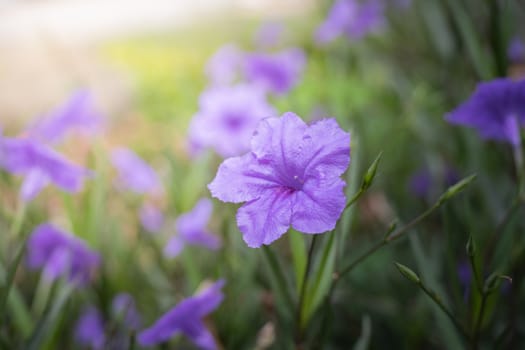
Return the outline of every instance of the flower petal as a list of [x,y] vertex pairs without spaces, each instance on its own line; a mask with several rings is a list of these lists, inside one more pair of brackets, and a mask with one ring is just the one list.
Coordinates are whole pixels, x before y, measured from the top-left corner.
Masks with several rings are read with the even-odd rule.
[[301,232],[308,233],[320,233],[332,230],[343,211],[345,206],[346,200],[344,193],[345,182],[338,178],[333,178],[320,181],[312,179],[306,182],[303,187],[302,191],[297,191],[294,203],[291,223],[293,228]]
[[238,203],[253,200],[259,198],[263,192],[268,189],[280,186],[271,168],[259,163],[253,154],[250,153],[243,156],[230,158],[224,161],[220,166],[214,179],[208,186],[212,196],[226,202]]
[[293,192],[283,189],[276,189],[274,190],[267,190],[264,195],[257,199],[247,203],[240,208],[237,213],[237,221],[239,229],[243,234],[244,240],[249,247],[256,248],[264,244],[269,244],[276,240],[289,229],[292,212],[292,205],[294,197]]
[[207,350],[213,350],[217,349],[216,343],[214,338],[210,331],[205,327],[204,323],[200,320],[193,320],[185,324],[182,330],[200,349]]
[[28,202],[38,195],[38,194],[44,187],[48,185],[49,180],[45,173],[44,173],[38,169],[34,169],[29,172],[25,178],[20,189],[20,196],[24,202]]
[[328,174],[331,176],[339,176],[343,174],[349,166],[350,160],[350,134],[341,130],[335,118],[321,120],[311,125],[305,133],[303,149],[308,151],[311,156],[307,163],[304,171],[305,177],[313,176],[318,177],[322,177]]
[[164,255],[169,258],[174,258],[178,256],[181,252],[183,249],[185,245],[183,241],[177,236],[174,236],[169,240],[164,249]]
[[298,147],[302,142],[302,138],[308,127],[297,115],[291,112],[287,112],[280,118],[267,118],[261,121],[252,136],[251,145],[252,152],[256,155],[257,159],[264,160],[277,160],[278,164],[285,165],[287,160],[293,160],[298,154]]

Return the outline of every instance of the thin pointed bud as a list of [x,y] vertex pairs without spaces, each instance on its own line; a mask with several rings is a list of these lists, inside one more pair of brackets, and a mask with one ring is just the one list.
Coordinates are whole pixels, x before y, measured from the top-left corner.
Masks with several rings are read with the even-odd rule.
[[383,240],[385,240],[386,241],[395,230],[397,228],[398,220],[394,220],[390,225],[388,230],[385,234],[383,238]]
[[399,263],[395,262],[395,264],[397,268],[404,277],[413,282],[417,284],[421,284],[421,281],[418,275],[412,270],[406,266]]
[[447,189],[441,196],[439,199],[438,204],[442,204],[447,200],[458,194],[463,191],[466,187],[470,185],[471,182],[475,179],[477,175],[475,174],[472,175],[461,180],[452,186]]
[[473,239],[472,234],[470,234],[466,246],[466,251],[469,257],[474,257],[476,254],[476,245],[474,240]]
[[362,183],[361,188],[363,191],[368,189],[371,186],[376,175],[378,166],[380,161],[382,157],[382,152],[380,152],[376,158],[366,172],[363,178],[363,182]]
[[502,280],[506,280],[512,283],[512,278],[508,276],[504,275],[501,275],[494,273],[487,278],[485,282],[484,289],[487,294],[491,293],[500,287]]

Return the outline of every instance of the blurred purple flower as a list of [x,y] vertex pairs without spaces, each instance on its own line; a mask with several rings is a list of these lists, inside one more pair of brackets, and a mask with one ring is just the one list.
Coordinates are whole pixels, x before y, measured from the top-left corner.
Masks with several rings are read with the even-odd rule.
[[124,148],[116,148],[111,153],[111,157],[112,163],[118,172],[118,176],[115,182],[117,187],[122,190],[128,190],[140,194],[150,193],[149,194],[161,192],[162,190],[162,185],[154,169],[135,153],[132,150]]
[[206,327],[202,319],[215,310],[221,303],[224,297],[221,290],[224,285],[224,280],[219,280],[204,290],[193,296],[182,301],[176,306],[165,314],[150,327],[144,330],[138,334],[138,343],[143,346],[153,346],[167,341],[171,338],[181,333],[185,335],[201,349],[211,350],[218,349],[213,336]]
[[164,249],[164,255],[168,258],[174,258],[178,256],[182,251],[184,249],[185,245],[184,241],[177,235],[169,239]]
[[141,326],[141,317],[136,307],[135,300],[130,294],[126,293],[121,293],[113,298],[112,305],[112,310],[117,319],[122,320],[125,326],[130,330],[138,330]]
[[525,122],[525,80],[517,81],[513,81],[509,79],[496,79],[494,80],[480,83],[470,98],[445,117],[448,122],[473,128],[477,130],[482,138],[509,142],[516,147],[521,144],[520,128]]
[[76,324],[74,337],[76,342],[91,349],[96,350],[103,349],[105,345],[106,340],[104,326],[104,320],[101,313],[94,307],[92,306],[84,310]]
[[416,172],[410,177],[409,182],[409,189],[410,193],[416,197],[421,198],[426,198],[430,191],[432,180],[430,171],[426,168],[422,168]]
[[470,289],[472,278],[472,271],[470,265],[468,261],[463,261],[458,265],[457,269],[457,273],[461,288],[462,288],[464,301],[467,301],[470,293]]
[[330,42],[342,35],[346,35],[350,39],[358,40],[368,35],[379,31],[383,29],[385,25],[384,5],[381,0],[367,0],[363,1],[351,0],[336,0],[324,22],[319,26],[315,34],[315,41],[321,44]]
[[46,186],[51,183],[63,190],[72,193],[80,191],[82,188],[84,179],[92,174],[88,170],[73,164],[49,147],[41,143],[27,139],[17,138],[1,138],[0,134],[0,166],[11,173],[25,176],[21,189],[20,195],[21,199],[27,202],[31,200]]
[[445,187],[449,187],[455,185],[461,178],[461,177],[457,169],[449,165],[447,165],[445,169],[444,180]]
[[264,94],[261,90],[249,85],[237,85],[232,87],[216,88],[205,91],[200,98],[200,110],[193,118],[189,127],[189,140],[194,152],[203,148],[212,147],[219,154],[224,157],[232,156],[241,154],[249,149],[250,138],[257,124],[261,119],[276,115],[275,111],[268,103]]
[[87,285],[92,279],[96,270],[101,263],[99,254],[90,249],[83,241],[47,223],[38,226],[31,234],[28,240],[26,257],[28,268],[35,269],[43,268],[43,273],[46,278],[50,280],[54,280],[60,277],[67,277],[70,281],[79,285]]
[[510,42],[507,52],[507,56],[510,62],[515,64],[520,63],[525,63],[525,45],[523,41],[518,37],[514,37]]
[[164,215],[160,209],[156,205],[149,203],[144,203],[140,209],[139,215],[141,224],[145,230],[151,233],[155,233],[159,232],[162,228],[164,224]]
[[285,28],[283,24],[278,22],[266,22],[260,26],[259,30],[256,32],[255,36],[254,41],[257,47],[261,49],[267,49],[275,47],[279,42],[284,34]]
[[94,108],[92,95],[87,91],[79,91],[73,95],[65,104],[41,120],[33,127],[29,131],[29,136],[45,142],[59,142],[65,137],[68,131],[73,130],[85,133],[93,133],[99,128],[102,121],[102,117]]
[[250,247],[256,247],[273,242],[286,232],[290,226],[299,231],[312,234],[324,232],[333,229],[344,209],[346,198],[344,192],[345,183],[340,177],[346,170],[350,161],[350,135],[339,128],[335,119],[323,119],[308,126],[294,113],[289,112],[278,118],[269,118],[261,121],[255,132],[251,142],[251,152],[242,156],[227,159],[220,165],[216,177],[208,186],[213,196],[223,201],[236,203],[247,202],[237,211],[237,223],[246,243]]
[[297,84],[301,78],[306,64],[306,58],[304,53],[301,49],[295,48],[291,48],[275,53],[251,53],[246,55],[244,63],[244,71],[245,77],[249,82],[261,87],[266,91],[272,92],[276,94],[283,94],[287,92]]
[[211,250],[217,250],[221,245],[221,241],[219,237],[209,232],[206,227],[211,217],[213,208],[212,202],[208,199],[202,198],[197,203],[193,209],[189,212],[181,215],[176,221],[176,225],[177,235],[170,239],[165,250],[165,254],[169,257],[174,257],[178,255],[183,248],[185,244],[201,246],[205,247]]
[[220,85],[218,86],[229,85],[239,78],[240,72],[240,68],[243,58],[243,53],[235,44],[228,44],[221,47],[208,61],[206,65],[205,72],[212,85]]

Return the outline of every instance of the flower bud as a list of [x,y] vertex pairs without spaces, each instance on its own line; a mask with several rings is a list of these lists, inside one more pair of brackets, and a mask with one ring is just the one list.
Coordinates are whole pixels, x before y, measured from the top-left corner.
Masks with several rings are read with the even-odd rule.
[[395,264],[400,273],[409,280],[417,284],[421,283],[420,282],[420,279],[416,273],[412,270],[406,266],[399,263],[395,262]]

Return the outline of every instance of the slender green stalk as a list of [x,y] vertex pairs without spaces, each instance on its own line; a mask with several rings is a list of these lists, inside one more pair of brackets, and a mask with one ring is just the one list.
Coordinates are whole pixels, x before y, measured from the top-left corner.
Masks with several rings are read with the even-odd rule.
[[477,350],[478,348],[480,333],[482,323],[484,315],[487,299],[488,295],[488,291],[483,291],[481,298],[481,304],[479,312],[476,321],[473,333],[472,342],[472,348],[473,350]]
[[354,195],[349,201],[346,205],[343,212],[345,211],[355,203],[365,192],[366,191],[362,188],[360,188],[357,193],[354,194]]
[[293,297],[290,293],[290,289],[287,284],[285,276],[274,253],[269,246],[263,245],[262,250],[263,254],[265,257],[275,280],[276,286],[278,289],[278,293],[284,298],[285,302],[289,305],[294,305]]
[[452,322],[455,326],[466,339],[471,339],[468,333],[465,329],[453,314],[444,304],[439,296],[435,292],[430,289],[421,281],[419,281],[418,286],[423,290],[426,295],[430,297],[447,316]]
[[383,239],[372,246],[339,272],[334,272],[332,279],[332,283],[328,292],[325,298],[324,307],[323,318],[319,335],[316,339],[316,348],[321,346],[327,330],[327,316],[331,303],[332,296],[339,282],[343,276],[349,273],[356,267],[390,242],[403,237],[408,231],[430,215],[438,208],[442,205],[443,201],[440,200],[435,204],[410,222],[404,226],[392,232],[390,228],[383,237]]
[[[0,293],[0,310],[5,310],[5,307],[17,270],[25,251],[27,238],[27,235],[24,235],[23,239],[21,244],[16,251],[13,263],[7,267],[7,276],[5,282],[4,290]],[[21,203],[18,207],[16,214],[11,226],[11,238],[16,238],[19,234],[22,227],[23,220],[25,216],[26,210],[26,206]],[[2,320],[5,321],[7,314],[6,312],[3,312]]]
[[10,232],[11,238],[15,238],[20,232],[24,218],[25,218],[26,210],[26,206],[22,201],[18,206],[18,207],[15,214],[14,220],[13,220],[10,228]]
[[471,267],[472,272],[476,286],[477,290],[481,293],[482,293],[482,286],[479,274],[479,271],[477,267],[476,261],[474,256],[469,256],[469,260]]
[[337,283],[340,279],[342,277],[352,271],[356,267],[371,256],[371,255],[384,246],[391,242],[399,239],[403,237],[414,227],[433,213],[437,209],[442,205],[442,201],[438,201],[438,202],[421,214],[407,224],[394,231],[393,233],[385,235],[384,239],[378,242],[371,247],[357,258],[351,263],[349,264],[338,273],[334,277],[334,283]]
[[300,292],[299,299],[297,306],[296,317],[296,337],[298,342],[301,342],[303,337],[303,330],[305,325],[303,318],[303,310],[306,291],[307,287],[308,277],[309,276],[313,260],[313,253],[315,249],[317,239],[318,235],[314,235],[311,242],[308,254],[306,268],[304,272],[303,279]]
[[503,236],[503,233],[514,217],[518,211],[522,206],[525,202],[525,198],[521,196],[517,196],[513,201],[511,205],[507,210],[502,220],[497,226],[489,240],[489,242],[487,245],[488,248],[484,256],[484,261],[489,265],[491,264],[494,257],[495,249],[498,244],[498,240]]
[[134,330],[133,332],[131,332],[128,346],[128,350],[133,350],[137,347],[135,347],[136,343],[136,334]]
[[317,346],[320,346],[324,338],[326,332],[327,324],[326,319],[328,310],[330,306],[333,293],[338,283],[342,277],[350,273],[353,269],[366,260],[376,252],[391,242],[399,239],[403,237],[413,228],[439,208],[449,199],[461,191],[475,179],[475,174],[462,180],[455,185],[446,190],[440,197],[436,203],[411,221],[407,224],[393,231],[393,227],[389,228],[383,237],[383,239],[372,246],[339,272],[335,271],[332,277],[332,283],[328,292],[325,298],[325,310],[323,313],[323,319],[319,337],[316,338]]

